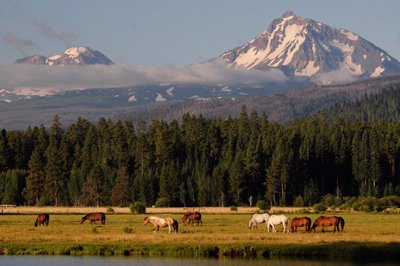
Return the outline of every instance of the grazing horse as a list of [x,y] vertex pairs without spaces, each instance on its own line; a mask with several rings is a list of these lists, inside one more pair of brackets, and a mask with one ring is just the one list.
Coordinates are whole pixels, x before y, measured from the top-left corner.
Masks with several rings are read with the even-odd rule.
[[268,218],[267,225],[268,232],[270,232],[270,227],[271,227],[273,232],[276,232],[275,225],[283,224],[283,232],[289,232],[287,227],[288,225],[288,217],[284,215],[272,215]]
[[267,213],[263,213],[265,214],[253,214],[249,221],[249,225],[248,223],[249,229],[256,228],[258,223],[267,223],[268,219],[271,216]]
[[[339,221],[340,229],[341,230],[343,231],[344,230],[345,222],[344,218],[340,216],[335,216],[337,217]],[[338,232],[339,230],[339,225],[338,227]]]
[[311,230],[313,230],[314,234],[316,231],[316,227],[321,226],[322,228],[322,232],[325,232],[325,227],[333,226],[334,228],[334,233],[337,231],[335,230],[339,231],[339,218],[335,216],[328,217],[322,216],[321,216],[317,218],[312,226]]
[[291,224],[291,232],[297,232],[297,227],[305,227],[305,232],[310,232],[311,223],[311,219],[308,217],[304,217],[298,218],[296,217],[292,219]]
[[160,228],[169,226],[168,227],[169,229],[169,233],[171,233],[173,231],[175,231],[175,233],[178,233],[178,223],[175,219],[171,218],[162,218],[154,216],[144,217],[144,225],[146,225],[150,222],[153,226],[153,232],[158,232]]
[[34,224],[35,227],[42,225],[44,225],[48,226],[49,222],[49,214],[45,213],[43,213],[38,215],[36,220]]
[[101,212],[96,212],[98,213],[90,213],[82,217],[80,224],[81,224],[86,220],[90,220],[91,224],[94,222],[99,221],[104,225],[105,223],[106,218],[105,214]]
[[196,212],[189,212],[183,215],[181,222],[185,224],[189,224],[189,226],[191,221],[194,225],[202,225],[202,220],[201,218],[202,216],[200,212],[194,211]]

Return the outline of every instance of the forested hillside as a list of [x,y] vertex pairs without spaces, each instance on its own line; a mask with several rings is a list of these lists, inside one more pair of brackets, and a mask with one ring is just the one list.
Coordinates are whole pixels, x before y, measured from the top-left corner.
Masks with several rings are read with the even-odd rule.
[[323,116],[294,121],[284,126],[270,121],[265,114],[250,113],[242,106],[239,117],[220,120],[210,119],[199,116],[184,115],[180,123],[173,121],[168,123],[156,120],[147,125],[141,121],[135,127],[129,122],[100,119],[96,125],[80,118],[73,124],[63,128],[57,116],[50,128],[39,127],[29,128],[23,131],[2,131],[0,137],[0,199],[3,204],[56,205],[116,205],[125,206],[132,202],[140,201],[149,206],[154,204],[168,206],[225,206],[247,204],[251,195],[255,199],[265,199],[273,205],[291,205],[296,197],[301,196],[307,206],[317,202],[327,193],[344,196],[380,196],[400,193],[400,122],[351,122],[340,119],[330,122]]
[[338,117],[341,117],[346,119],[362,121],[377,121],[381,120],[386,121],[399,121],[400,117],[400,86],[396,85],[390,89],[381,91],[379,94],[367,95],[361,99],[354,102],[350,102],[342,104],[337,104],[323,111],[330,119],[334,119]]
[[352,83],[333,86],[326,86],[297,89],[292,89],[282,93],[276,93],[264,96],[255,96],[229,97],[213,99],[203,99],[169,102],[134,109],[123,114],[115,115],[116,119],[129,120],[135,123],[139,120],[144,120],[148,122],[154,119],[168,121],[175,119],[179,121],[184,114],[188,113],[197,115],[201,114],[208,118],[223,119],[229,116],[235,117],[239,116],[241,106],[245,104],[249,111],[266,112],[270,120],[283,123],[315,114],[333,106],[342,106],[343,104],[355,102],[367,95],[373,95],[385,90],[398,90],[400,87],[400,76],[396,75],[390,77],[375,79],[369,79]]

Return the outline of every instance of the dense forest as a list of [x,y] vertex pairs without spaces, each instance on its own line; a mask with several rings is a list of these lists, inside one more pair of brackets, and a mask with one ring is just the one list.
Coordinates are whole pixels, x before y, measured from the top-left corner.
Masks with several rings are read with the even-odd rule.
[[351,120],[368,121],[377,121],[381,120],[386,121],[400,121],[400,93],[399,86],[393,86],[393,88],[383,90],[377,94],[366,95],[357,101],[351,102],[347,102],[340,104],[336,104],[333,106],[322,111],[331,120],[340,117]]
[[249,113],[243,105],[238,118],[212,119],[186,114],[181,118],[181,122],[166,122],[155,120],[148,124],[141,122],[134,126],[131,122],[101,119],[95,124],[81,118],[65,128],[57,115],[51,127],[35,127],[24,130],[2,130],[0,136],[0,201],[4,204],[29,205],[126,206],[130,203],[140,201],[147,205],[172,206],[225,206],[249,204],[249,199],[264,199],[272,205],[292,205],[295,198],[302,197],[306,205],[312,205],[329,193],[340,196],[386,196],[400,193],[400,122],[360,122],[341,119],[330,121],[322,115],[296,121],[283,125],[269,121],[265,114]]

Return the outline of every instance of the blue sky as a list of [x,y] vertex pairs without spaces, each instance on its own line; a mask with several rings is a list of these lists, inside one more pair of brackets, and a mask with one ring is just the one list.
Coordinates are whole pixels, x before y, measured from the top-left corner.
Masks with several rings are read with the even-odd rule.
[[160,66],[192,64],[215,57],[227,50],[245,43],[267,28],[273,19],[280,17],[284,12],[290,10],[301,16],[314,19],[335,27],[345,28],[360,35],[386,51],[395,58],[400,59],[400,0],[383,0],[379,1],[367,0],[337,0],[333,1],[311,0],[266,0],[262,1],[210,0],[195,1],[189,0],[148,0],[144,1],[126,0],[107,1],[103,0],[70,0],[66,1],[44,0],[0,0],[0,64],[8,64],[25,55],[40,54],[47,56],[63,51],[70,45],[86,45],[100,51],[116,62],[139,66]]

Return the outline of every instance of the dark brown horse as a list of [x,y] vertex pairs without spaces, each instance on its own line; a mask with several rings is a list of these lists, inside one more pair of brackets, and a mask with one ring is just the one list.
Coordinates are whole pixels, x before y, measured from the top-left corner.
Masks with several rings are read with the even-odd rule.
[[42,225],[44,225],[48,226],[49,222],[49,214],[45,213],[43,213],[38,215],[36,220],[34,224],[35,227]]
[[[340,230],[344,231],[342,230],[344,230],[345,222],[344,218],[340,216],[336,216],[339,220]],[[338,225],[338,229],[339,231],[339,227]]]
[[98,213],[90,213],[82,217],[80,224],[81,224],[86,220],[90,220],[91,224],[94,222],[99,221],[104,225],[105,223],[106,218],[105,214],[101,212],[96,212]]
[[316,231],[316,227],[320,226],[321,228],[322,226],[322,232],[325,232],[325,227],[328,227],[333,226],[334,228],[334,233],[337,231],[335,230],[339,231],[339,221],[338,217],[334,216],[329,217],[321,216],[317,218],[312,226],[311,230],[313,230],[315,234]]
[[298,218],[296,217],[292,219],[291,226],[291,232],[297,232],[297,227],[305,227],[305,232],[310,232],[311,223],[311,219],[308,217],[304,217]]
[[193,223],[193,225],[202,225],[201,213],[196,211],[195,212],[191,212],[184,214],[181,220],[182,223],[187,224]]

